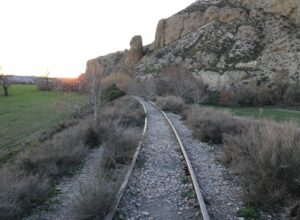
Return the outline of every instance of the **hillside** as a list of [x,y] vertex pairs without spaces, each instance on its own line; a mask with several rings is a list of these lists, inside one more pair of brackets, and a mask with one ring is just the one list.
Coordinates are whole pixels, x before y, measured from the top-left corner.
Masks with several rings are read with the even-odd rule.
[[170,17],[159,21],[157,27],[155,41],[150,45],[142,47],[142,40],[140,36],[133,37],[130,51],[117,52],[88,61],[86,73],[94,71],[107,75],[113,73],[127,72],[138,78],[149,80],[161,72],[166,67],[175,64],[179,64],[189,69],[192,74],[203,81],[211,91],[220,91],[229,90],[237,93],[241,90],[246,91],[258,91],[268,104],[268,95],[281,96],[281,87],[287,88],[299,84],[300,68],[300,12],[298,0],[273,0],[269,1],[255,0],[221,0],[217,1],[197,1],[185,9]]

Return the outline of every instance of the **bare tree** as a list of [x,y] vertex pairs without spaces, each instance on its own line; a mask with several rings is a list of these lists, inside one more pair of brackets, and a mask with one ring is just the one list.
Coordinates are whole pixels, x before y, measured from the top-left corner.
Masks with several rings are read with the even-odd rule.
[[42,91],[49,91],[54,88],[53,87],[53,86],[51,82],[49,77],[50,73],[48,69],[47,70],[45,74],[44,74],[40,77],[39,78],[36,83],[37,88]]
[[163,72],[160,84],[161,90],[165,90],[160,93],[166,93],[170,95],[174,95],[178,97],[180,97],[189,102],[199,102],[205,98],[206,88],[206,87],[200,79],[195,78],[189,70],[180,64],[176,65],[173,65],[168,67],[163,70]]
[[48,90],[50,90],[49,81],[49,77],[50,73],[48,69],[47,70],[45,74],[46,84]]
[[92,68],[94,69],[86,73],[84,78],[85,84],[88,89],[89,96],[90,102],[93,108],[94,120],[97,121],[101,106],[101,94],[103,89],[102,88],[102,70],[100,65],[98,68]]
[[2,85],[4,92],[4,96],[8,96],[9,95],[8,92],[9,85],[9,81],[7,76],[3,74],[0,74],[0,85]]

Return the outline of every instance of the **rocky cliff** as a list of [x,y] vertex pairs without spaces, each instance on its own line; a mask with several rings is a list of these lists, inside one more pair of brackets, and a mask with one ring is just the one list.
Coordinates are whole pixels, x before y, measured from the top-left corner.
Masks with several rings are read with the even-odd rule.
[[154,75],[161,73],[162,69],[173,64],[181,64],[190,70],[193,75],[199,78],[212,89],[220,90],[238,86],[246,87],[252,90],[267,88],[272,90],[279,83],[295,84],[300,82],[300,0],[231,0],[205,1],[201,0],[194,3],[190,6],[169,18],[160,20],[158,24],[154,43],[143,48],[141,37],[134,37],[129,51],[115,53],[88,61],[87,71],[97,71],[106,75],[119,70],[124,70],[138,77],[150,74]]

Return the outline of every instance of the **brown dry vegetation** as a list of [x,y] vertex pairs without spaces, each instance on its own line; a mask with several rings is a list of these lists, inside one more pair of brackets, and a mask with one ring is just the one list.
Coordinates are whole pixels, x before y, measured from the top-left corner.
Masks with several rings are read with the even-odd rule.
[[181,65],[171,65],[173,66],[166,67],[163,71],[158,81],[158,91],[159,95],[172,95],[183,98],[187,103],[198,103],[205,98],[206,87],[201,80],[193,76],[191,72],[185,67]]
[[[123,102],[115,102],[100,113],[101,122],[96,127],[103,145],[105,147],[102,160],[98,170],[96,172],[97,174],[94,179],[90,180],[89,183],[82,185],[80,193],[71,203],[72,209],[71,211],[72,219],[103,219],[110,209],[115,200],[117,192],[119,188],[126,169],[126,164],[130,164],[134,152],[140,139],[139,135],[141,132],[141,126],[143,125],[145,116],[143,110],[138,102],[129,102],[125,97]],[[124,100],[128,104],[124,106]]]
[[300,199],[300,136],[300,131],[295,123],[286,123],[280,124],[270,121],[260,121],[237,119],[227,112],[221,112],[216,110],[195,106],[184,112],[183,116],[186,122],[193,132],[193,136],[207,142],[222,144],[221,149],[222,153],[220,158],[222,162],[228,166],[238,174],[240,178],[246,204],[249,204],[262,207],[268,210],[272,210],[284,207],[292,201]]
[[224,134],[224,159],[241,177],[245,195],[245,201],[263,206],[265,208],[270,208],[274,209],[286,205],[289,199],[299,199],[300,193],[300,132],[297,126],[293,123],[287,123],[280,125],[270,121],[252,122],[242,128],[240,135]]
[[70,214],[74,220],[91,219],[104,219],[108,211],[111,207],[115,200],[115,196],[117,191],[119,187],[119,183],[111,180],[108,174],[102,173],[98,170],[97,176],[89,181],[88,183],[81,185],[80,189],[80,193],[71,201],[71,212]]
[[7,219],[15,219],[23,217],[29,214],[33,209],[44,202],[53,193],[54,185],[58,183],[63,176],[68,175],[72,175],[79,167],[88,153],[90,148],[96,147],[102,144],[107,150],[107,156],[114,166],[119,163],[129,163],[132,153],[137,144],[139,136],[136,132],[139,126],[143,125],[144,115],[142,108],[137,101],[129,98],[122,98],[106,105],[100,115],[98,123],[96,123],[89,117],[82,120],[76,125],[66,129],[55,135],[50,139],[43,142],[38,141],[32,142],[14,160],[3,164],[0,170],[0,218]]
[[192,130],[194,137],[206,142],[218,144],[222,143],[222,136],[224,132],[238,133],[242,125],[241,122],[236,119],[228,112],[224,112],[216,110],[209,108],[205,108],[196,106],[192,106],[182,114],[185,120],[186,120],[188,125]]
[[35,143],[31,142],[31,146],[27,146],[17,157],[14,162],[3,164],[0,170],[1,175],[0,176],[1,185],[0,192],[0,216],[4,218],[19,218],[29,214],[32,209],[43,202],[51,193],[53,186],[62,176],[71,174],[73,168],[81,163],[82,159],[86,156],[88,149],[84,144],[85,135],[84,130],[89,124],[89,120],[87,119],[74,126],[74,127],[67,129],[56,135],[50,140],[41,143],[37,141]]
[[160,109],[178,114],[183,112],[182,111],[186,108],[186,106],[182,98],[174,96],[167,96],[163,97],[159,97],[156,99],[156,103]]
[[121,91],[126,92],[129,90],[130,86],[133,81],[133,80],[129,74],[124,72],[120,72],[116,73],[113,73],[107,76],[103,79],[103,83],[104,87],[109,87],[113,85],[114,83]]
[[78,78],[53,78],[45,77],[41,77],[39,78],[38,78],[35,84],[36,84],[38,90],[43,91],[57,90],[58,91],[78,92],[79,91],[80,83],[80,79]]
[[193,76],[189,70],[183,66],[178,64],[166,67],[161,74],[154,76],[152,75],[139,78],[132,81],[130,85],[130,92],[144,96],[150,99],[156,96],[174,96],[182,98],[186,103],[199,103],[206,98],[206,92],[207,86],[203,84],[201,80]]

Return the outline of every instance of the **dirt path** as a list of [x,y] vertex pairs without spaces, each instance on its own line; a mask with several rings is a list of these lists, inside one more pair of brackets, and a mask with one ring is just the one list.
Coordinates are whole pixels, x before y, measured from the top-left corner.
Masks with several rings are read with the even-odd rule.
[[185,174],[184,161],[174,135],[166,121],[162,115],[157,109],[147,102],[142,101],[147,110],[148,118],[148,129],[146,133],[143,145],[134,171],[119,206],[117,216],[122,219],[161,219],[165,220],[170,219],[174,220],[189,219],[201,219],[200,209],[193,206],[197,204],[191,182],[186,179],[188,179]]

